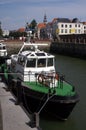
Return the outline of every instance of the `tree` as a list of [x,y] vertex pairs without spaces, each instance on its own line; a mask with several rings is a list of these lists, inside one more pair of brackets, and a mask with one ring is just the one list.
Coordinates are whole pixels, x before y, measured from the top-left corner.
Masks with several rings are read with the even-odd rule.
[[35,19],[33,19],[30,24],[29,27],[31,31],[32,29],[32,34],[34,34],[36,30],[37,23]]
[[2,37],[3,31],[2,33],[2,29],[0,29],[0,37]]
[[25,32],[13,31],[15,32],[10,32],[9,36],[12,37],[14,37],[14,39],[18,39],[20,37],[26,36],[26,32]]

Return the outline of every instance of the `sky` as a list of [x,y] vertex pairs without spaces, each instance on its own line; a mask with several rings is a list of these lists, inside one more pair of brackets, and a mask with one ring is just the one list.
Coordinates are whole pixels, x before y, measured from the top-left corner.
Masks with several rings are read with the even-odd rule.
[[44,17],[45,13],[47,17],[47,22],[51,22],[54,18],[71,18],[69,19],[77,18],[81,21],[86,21],[86,0],[0,0],[0,20],[2,29],[7,30],[13,30],[18,29],[25,26],[27,22],[30,23],[34,18],[37,22],[38,23],[43,22]]

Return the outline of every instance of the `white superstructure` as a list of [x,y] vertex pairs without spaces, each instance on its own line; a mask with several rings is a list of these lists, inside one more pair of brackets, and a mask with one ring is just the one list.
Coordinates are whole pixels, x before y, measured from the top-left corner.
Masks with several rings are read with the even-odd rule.
[[19,55],[12,55],[11,58],[11,63],[10,68],[12,73],[13,72],[17,74],[17,78],[21,79],[23,81],[34,81],[36,79],[36,75],[42,73],[51,74],[52,72],[54,76],[55,72],[54,57],[54,56],[50,54],[45,52],[38,49],[38,46],[45,45],[47,44],[40,44],[32,43],[28,42],[30,43],[24,43],[24,44],[20,50],[18,54]]
[[0,57],[4,57],[7,56],[7,52],[6,45],[2,43],[0,43]]

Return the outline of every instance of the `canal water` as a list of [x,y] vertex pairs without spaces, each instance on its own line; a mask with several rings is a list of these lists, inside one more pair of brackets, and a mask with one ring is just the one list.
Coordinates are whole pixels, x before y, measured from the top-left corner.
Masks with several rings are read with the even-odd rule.
[[60,73],[65,75],[65,79],[73,85],[74,85],[80,97],[80,100],[76,105],[72,112],[67,121],[63,121],[55,120],[47,118],[41,118],[40,121],[40,125],[42,129],[43,130],[86,130],[86,60],[84,60],[77,58],[67,57],[69,56],[56,55],[56,68],[57,72],[61,72]]

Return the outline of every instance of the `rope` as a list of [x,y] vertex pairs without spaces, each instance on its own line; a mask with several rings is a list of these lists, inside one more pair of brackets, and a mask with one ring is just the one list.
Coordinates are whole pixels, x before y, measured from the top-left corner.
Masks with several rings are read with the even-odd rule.
[[40,109],[38,113],[39,115],[40,113],[46,104],[55,94],[55,93],[49,97],[49,93],[48,96],[48,97],[43,105]]
[[39,103],[38,107],[36,111],[38,111],[40,107],[40,105],[43,99],[45,98],[46,94],[44,94],[43,97],[42,97],[40,102]]

